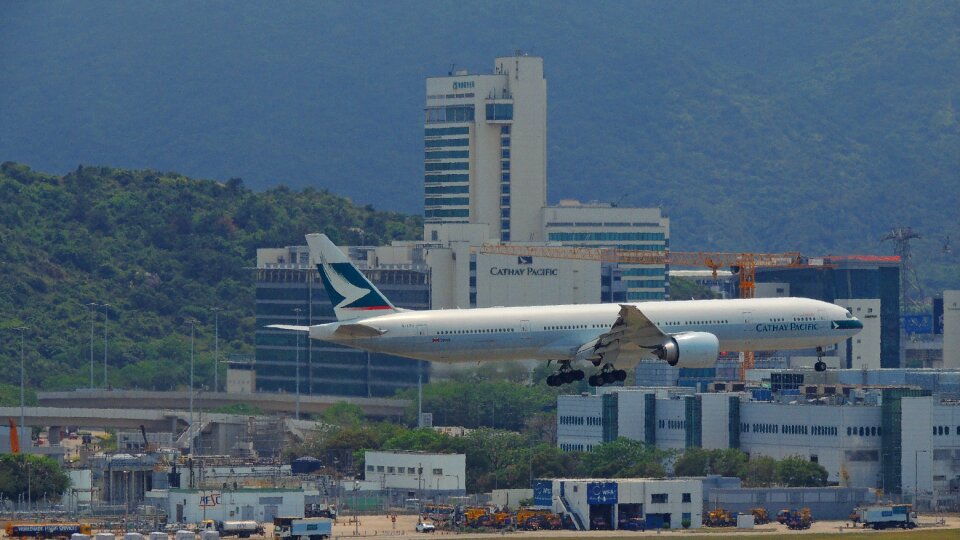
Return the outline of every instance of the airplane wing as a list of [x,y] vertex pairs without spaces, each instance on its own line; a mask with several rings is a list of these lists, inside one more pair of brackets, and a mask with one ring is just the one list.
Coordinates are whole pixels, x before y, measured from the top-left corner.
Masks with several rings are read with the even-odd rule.
[[618,317],[610,329],[593,340],[581,346],[576,353],[576,359],[581,360],[588,360],[592,361],[606,357],[606,361],[613,361],[622,349],[626,348],[633,349],[652,349],[662,344],[667,336],[649,320],[636,305],[622,304]]

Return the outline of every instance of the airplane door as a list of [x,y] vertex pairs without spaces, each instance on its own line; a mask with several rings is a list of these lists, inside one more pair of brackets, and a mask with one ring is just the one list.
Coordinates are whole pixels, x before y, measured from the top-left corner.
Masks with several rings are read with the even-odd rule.
[[754,324],[753,326],[754,318],[752,312],[745,311],[741,313],[741,318],[743,326],[743,338],[747,346],[752,345],[754,333]]
[[520,323],[520,331],[525,334],[529,332],[530,330],[530,321],[528,320],[521,320]]
[[428,326],[424,324],[425,325],[417,325],[418,335],[420,336],[424,336],[428,335]]

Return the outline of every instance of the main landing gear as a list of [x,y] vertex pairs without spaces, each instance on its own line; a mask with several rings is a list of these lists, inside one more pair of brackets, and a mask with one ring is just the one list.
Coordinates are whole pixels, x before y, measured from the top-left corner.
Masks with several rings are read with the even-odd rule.
[[821,372],[827,369],[826,363],[822,360],[823,356],[823,348],[818,346],[816,349],[818,361],[815,364],[815,371]]
[[625,381],[627,374],[625,370],[619,370],[613,369],[613,365],[608,363],[603,366],[599,372],[593,375],[588,378],[588,384],[591,386],[601,386],[612,383]]
[[571,369],[569,360],[559,362],[561,363],[558,372],[547,377],[546,381],[548,386],[555,387],[581,380],[586,376],[582,370],[575,370]]

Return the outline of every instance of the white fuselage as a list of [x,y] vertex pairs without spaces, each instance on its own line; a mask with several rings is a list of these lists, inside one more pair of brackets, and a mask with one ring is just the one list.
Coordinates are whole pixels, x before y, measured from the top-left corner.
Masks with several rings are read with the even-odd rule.
[[[407,311],[350,322],[337,322],[310,327],[310,337],[361,349],[435,362],[462,362],[520,360],[572,360],[580,347],[608,331],[617,319],[621,306],[617,304],[594,304],[526,307],[505,307],[456,310]],[[747,351],[809,348],[833,345],[854,335],[860,329],[838,328],[838,321],[855,321],[845,309],[829,303],[803,298],[777,298],[773,299],[704,300],[635,303],[649,320],[667,335],[689,332],[708,332],[718,337],[721,351]],[[334,334],[344,324],[358,324],[375,329],[380,335],[359,337]],[[627,367],[639,361],[644,349],[635,349],[636,354],[621,356],[616,365]]]

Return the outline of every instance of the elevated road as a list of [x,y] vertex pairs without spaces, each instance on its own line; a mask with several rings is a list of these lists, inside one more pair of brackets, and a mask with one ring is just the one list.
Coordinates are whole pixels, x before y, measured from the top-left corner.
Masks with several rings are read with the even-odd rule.
[[[108,409],[160,409],[182,411],[189,408],[189,393],[185,391],[160,392],[153,391],[96,389],[80,389],[72,392],[37,392],[39,404],[44,407]],[[262,393],[244,394],[220,392],[199,391],[194,394],[194,408],[208,410],[243,403],[267,413],[280,413],[293,414],[296,407],[296,398],[295,394],[275,393]],[[374,418],[399,418],[411,402],[407,400],[380,398],[365,398],[338,396],[300,395],[300,409],[302,413],[321,414],[333,405],[343,402],[360,407],[366,416]]]

